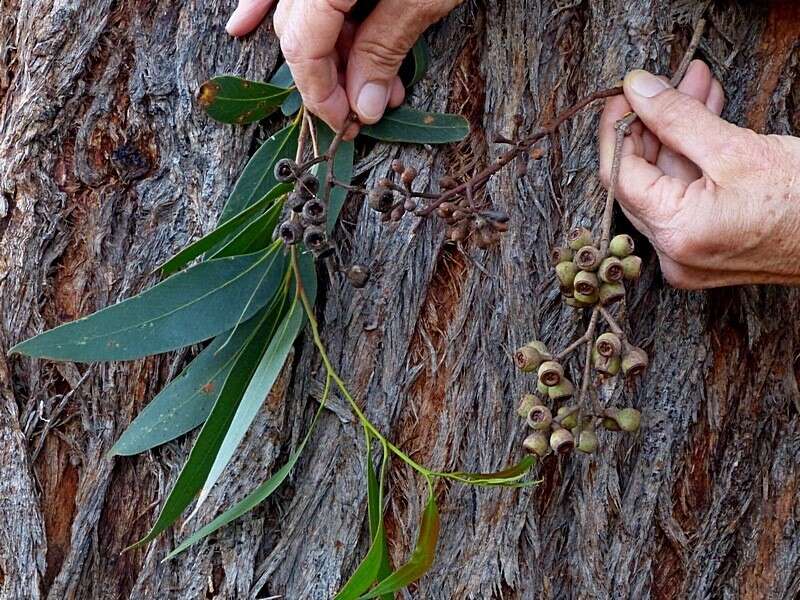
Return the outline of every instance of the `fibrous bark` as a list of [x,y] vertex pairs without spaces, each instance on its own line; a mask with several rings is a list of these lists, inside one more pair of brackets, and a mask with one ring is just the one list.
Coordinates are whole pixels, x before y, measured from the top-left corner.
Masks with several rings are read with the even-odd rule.
[[[192,435],[141,456],[109,460],[104,455],[134,415],[193,356],[191,351],[126,363],[75,365],[5,356],[7,348],[25,337],[95,310],[153,284],[152,268],[187,242],[213,227],[227,193],[257,142],[279,125],[277,118],[257,127],[225,127],[208,120],[192,99],[201,81],[224,72],[265,79],[279,62],[278,46],[267,26],[243,41],[228,39],[222,27],[233,3],[0,0],[0,525],[0,586],[3,598],[329,598],[366,551],[363,437],[336,397],[287,487],[268,503],[169,563],[159,563],[169,547],[265,479],[287,456],[307,427],[323,378],[312,345],[304,337],[235,460],[197,516],[144,549],[120,552],[147,531],[190,449]],[[646,425],[637,438],[601,436],[602,451],[594,457],[550,458],[536,469],[542,485],[525,491],[441,485],[442,533],[433,570],[403,598],[793,598],[800,590],[798,371],[797,291],[789,288],[751,287],[692,293],[672,290],[661,280],[654,255],[645,253],[647,269],[627,304],[632,337],[654,357],[651,369],[636,386],[603,389],[605,402],[641,407]],[[495,250],[450,246],[436,220],[387,227],[355,201],[346,208],[340,242],[352,259],[371,265],[374,281],[358,292],[336,277],[323,292],[318,307],[331,357],[372,420],[415,459],[437,469],[494,470],[518,459],[525,426],[515,415],[516,401],[534,380],[514,370],[507,351],[534,337],[565,345],[584,325],[572,310],[562,306],[548,269],[548,249],[572,226],[598,222],[604,197],[596,172],[597,109],[588,109],[543,144],[548,151],[523,180],[503,172],[485,190],[492,202],[512,215],[511,230]],[[373,165],[367,184],[384,175],[397,155],[432,182],[445,172],[478,171],[503,150],[486,141],[510,131],[517,113],[530,128],[590,92],[614,85],[629,68],[644,67],[667,75],[675,68],[703,4],[686,1],[507,1],[465,4],[427,34],[433,52],[430,72],[410,96],[413,105],[465,113],[474,128],[468,142],[446,149],[363,147],[361,166]],[[763,131],[798,135],[800,9],[790,1],[761,4],[718,2],[706,8],[709,26],[700,51],[727,90],[726,119]],[[426,489],[398,463],[391,473],[386,517],[395,564],[410,551]],[[616,228],[630,231],[620,215]]]

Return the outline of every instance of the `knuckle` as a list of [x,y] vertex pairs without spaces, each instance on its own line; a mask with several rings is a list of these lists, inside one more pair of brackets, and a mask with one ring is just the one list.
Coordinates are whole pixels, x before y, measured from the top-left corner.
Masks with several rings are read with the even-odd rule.
[[358,52],[380,69],[384,71],[392,71],[398,68],[405,56],[405,52],[399,49],[396,45],[380,39],[364,39],[359,43]]
[[290,28],[285,30],[280,38],[280,43],[281,51],[286,61],[291,64],[302,60],[304,52],[303,51],[304,46],[303,42],[295,32],[293,29]]
[[771,170],[774,166],[772,158],[773,150],[766,137],[747,129],[739,129],[736,135],[727,135],[725,141],[721,146],[717,159],[720,170],[723,174],[741,175],[743,170],[750,172],[762,172]]
[[683,129],[687,113],[686,108],[687,103],[693,100],[674,90],[670,90],[659,95],[660,101],[658,107],[659,113],[658,115],[656,135],[671,131]]
[[704,255],[707,249],[702,239],[685,231],[676,229],[671,229],[659,232],[658,246],[660,247],[661,252],[678,265],[687,265],[694,264],[698,258]]

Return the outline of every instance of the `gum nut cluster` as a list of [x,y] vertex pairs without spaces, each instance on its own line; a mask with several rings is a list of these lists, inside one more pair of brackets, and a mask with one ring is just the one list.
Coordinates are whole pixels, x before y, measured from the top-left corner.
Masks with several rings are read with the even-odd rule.
[[624,280],[635,280],[640,276],[642,263],[641,258],[633,254],[634,243],[631,237],[625,234],[616,235],[610,242],[606,253],[601,255],[601,249],[594,243],[591,232],[587,229],[582,227],[571,230],[567,237],[567,246],[553,248],[551,256],[561,291],[567,304],[576,308],[583,308],[598,304],[609,305],[624,298],[625,292]]
[[[598,449],[598,439],[595,429],[600,426],[609,431],[636,432],[640,427],[641,413],[633,408],[607,408],[599,415],[582,415],[578,423],[580,411],[578,405],[567,402],[575,393],[574,385],[564,375],[563,366],[556,360],[542,341],[534,340],[517,350],[514,357],[516,365],[523,372],[537,374],[537,394],[524,394],[517,411],[533,431],[523,442],[525,449],[541,458],[551,453],[566,454],[576,450],[590,455]],[[595,343],[595,352],[598,346],[609,356],[616,352],[618,357],[624,345],[617,336],[602,334]],[[554,407],[560,404],[554,415],[548,403]],[[608,348],[613,345],[613,351]]]

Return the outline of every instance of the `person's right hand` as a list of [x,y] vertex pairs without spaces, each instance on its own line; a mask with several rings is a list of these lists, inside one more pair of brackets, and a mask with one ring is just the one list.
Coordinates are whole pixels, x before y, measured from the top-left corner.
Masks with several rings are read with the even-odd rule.
[[614,148],[615,122],[633,109],[639,118],[624,143],[617,192],[620,205],[635,227],[648,237],[659,256],[662,272],[673,286],[692,289],[751,283],[800,283],[800,139],[790,136],[760,135],[719,118],[724,102],[723,90],[702,61],[693,61],[677,91],[662,79],[640,70],[629,73],[624,82],[624,95],[608,100],[600,123],[600,177],[608,187]]
[[[281,48],[306,107],[336,130],[341,130],[349,113],[355,112],[361,123],[370,124],[379,121],[387,107],[398,107],[404,99],[404,87],[397,74],[403,59],[424,30],[452,10],[462,0],[380,0],[362,23],[355,23],[347,17],[357,0],[280,0],[274,15],[274,25],[281,44]],[[270,0],[239,0],[239,5],[231,16],[226,28],[231,35],[241,36],[254,29],[264,17],[274,2]],[[348,132],[347,138],[353,138],[358,129],[354,125]]]

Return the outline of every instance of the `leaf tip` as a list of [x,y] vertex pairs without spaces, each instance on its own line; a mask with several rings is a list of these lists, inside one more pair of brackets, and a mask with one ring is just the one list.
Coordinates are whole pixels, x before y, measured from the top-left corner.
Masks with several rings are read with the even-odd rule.
[[209,107],[215,101],[220,90],[220,86],[215,82],[210,80],[202,84],[197,94],[197,98],[200,105],[205,108]]

